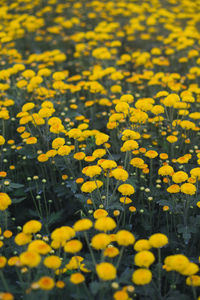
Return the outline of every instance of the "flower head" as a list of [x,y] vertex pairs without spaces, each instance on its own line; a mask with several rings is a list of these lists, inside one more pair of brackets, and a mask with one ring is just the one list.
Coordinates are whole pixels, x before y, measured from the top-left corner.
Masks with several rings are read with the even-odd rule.
[[110,217],[104,217],[97,219],[94,226],[95,228],[96,229],[100,231],[104,231],[105,232],[113,230],[117,226],[115,220]]
[[167,243],[168,245],[168,240],[167,236],[161,233],[157,233],[152,235],[151,235],[149,239],[149,242],[152,247],[156,248],[160,248],[166,245]]
[[98,264],[96,267],[96,271],[100,279],[105,281],[110,280],[114,280],[116,277],[116,269],[112,264],[107,262],[105,262]]
[[134,272],[132,276],[132,280],[134,284],[139,285],[145,285],[150,283],[152,279],[152,274],[150,270],[142,268],[139,269],[135,271]]
[[9,205],[11,205],[12,202],[10,198],[7,193],[0,193],[0,211],[3,211],[7,209]]
[[54,288],[55,284],[54,280],[50,277],[48,276],[44,276],[40,278],[38,282],[39,286],[42,290],[50,290]]
[[133,186],[129,184],[121,184],[118,188],[118,190],[122,195],[127,196],[131,195],[135,193],[135,190]]

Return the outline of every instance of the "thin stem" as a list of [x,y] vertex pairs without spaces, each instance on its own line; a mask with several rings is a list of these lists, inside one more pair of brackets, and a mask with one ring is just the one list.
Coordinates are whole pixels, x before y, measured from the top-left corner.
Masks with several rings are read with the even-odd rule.
[[192,285],[191,285],[193,297],[194,300],[197,300],[197,296],[195,287]]
[[162,249],[158,248],[158,285],[159,295],[161,298],[161,250]]
[[123,245],[121,249],[120,250],[120,251],[117,263],[116,264],[116,268],[117,270],[120,264],[121,258],[122,258],[125,247]]
[[109,172],[107,172],[106,179],[106,207],[108,207],[109,199]]
[[96,263],[97,264],[95,259],[94,254],[91,248],[89,241],[88,236],[86,232],[84,232],[84,236],[89,250],[91,255],[92,260],[95,268],[96,267]]
[[2,281],[4,287],[7,292],[9,291],[8,285],[5,278],[3,273],[1,269],[0,271],[0,277]]

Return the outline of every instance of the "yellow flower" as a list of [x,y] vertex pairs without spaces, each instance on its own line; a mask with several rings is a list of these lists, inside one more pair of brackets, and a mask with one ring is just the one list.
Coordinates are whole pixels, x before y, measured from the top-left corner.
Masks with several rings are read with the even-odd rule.
[[36,252],[42,255],[44,255],[50,252],[51,251],[51,247],[45,242],[42,240],[36,240],[32,241],[28,246],[28,250],[27,248],[28,251]]
[[31,267],[29,268],[35,267],[40,264],[41,259],[40,255],[38,253],[30,251],[25,251],[27,252],[22,252],[19,257],[21,264],[24,265]]
[[141,139],[139,138],[141,137],[140,133],[137,132],[129,129],[125,129],[122,133],[122,141],[131,140]]
[[5,300],[14,300],[14,296],[10,293],[9,292],[5,292],[1,293],[0,291],[0,299]]
[[84,260],[83,257],[79,256],[73,256],[70,260],[68,264],[67,263],[66,268],[70,270],[79,269],[81,265],[81,262]]
[[97,264],[96,269],[96,271],[100,279],[105,281],[110,280],[114,280],[116,277],[116,269],[112,264],[107,262],[102,262],[104,263]]
[[56,282],[56,286],[57,288],[61,288],[61,289],[65,287],[65,283],[63,281],[59,280]]
[[170,143],[175,143],[178,139],[176,136],[172,135],[169,136],[165,139]]
[[167,188],[167,192],[172,193],[176,193],[180,192],[180,187],[176,184],[174,184],[172,185]]
[[28,234],[36,233],[37,232],[41,230],[42,226],[41,222],[40,222],[36,220],[31,220],[27,222],[26,222],[23,227],[23,233]]
[[160,156],[161,159],[164,160],[168,159],[168,154],[166,153],[161,153]]
[[185,183],[181,185],[181,192],[185,194],[192,195],[194,195],[196,193],[196,189],[195,185],[194,185],[190,183]]
[[174,271],[181,272],[183,271],[189,266],[190,262],[188,258],[185,255],[181,254],[175,254],[173,255],[172,255],[165,257],[164,264],[163,268],[167,270],[165,271]]
[[51,108],[53,109],[47,108],[41,108],[38,113],[39,117],[42,118],[47,118],[51,117],[55,110],[56,109]]
[[163,104],[167,107],[171,107],[174,106],[175,103],[180,101],[180,97],[176,94],[170,94],[163,100]]
[[118,190],[121,194],[126,196],[127,195],[131,195],[135,193],[135,190],[133,186],[129,184],[121,184],[118,188]]
[[164,113],[164,107],[160,105],[157,105],[153,106],[153,107],[151,111],[153,114],[158,115]]
[[32,239],[32,238],[31,234],[25,234],[24,232],[20,232],[22,233],[19,233],[16,235],[14,240],[16,244],[20,246],[28,244]]
[[81,137],[82,133],[82,131],[80,129],[75,128],[71,129],[69,132],[68,130],[67,136],[68,134],[69,138],[72,138],[77,139]]
[[10,257],[8,260],[8,265],[11,266],[18,266],[20,264],[19,257],[17,256],[12,256],[14,257]]
[[184,129],[189,130],[190,129],[194,129],[195,127],[195,123],[192,122],[187,120],[183,120],[185,121],[181,121],[180,126]]
[[35,106],[36,105],[32,102],[27,102],[29,103],[25,103],[22,107],[22,111],[25,112],[30,110],[34,108]]
[[135,265],[139,266],[140,267],[146,267],[148,268],[155,260],[155,258],[152,252],[145,250],[138,252],[135,256],[134,261]]
[[157,233],[152,235],[151,235],[149,239],[149,242],[152,247],[156,248],[160,248],[166,245],[167,243],[168,245],[168,240],[167,236],[161,233]]
[[49,157],[55,157],[57,153],[57,150],[52,149],[46,152],[46,155],[49,159]]
[[0,269],[5,267],[5,266],[7,262],[7,261],[6,257],[2,256],[0,256]]
[[199,266],[197,264],[190,262],[185,269],[182,269],[184,270],[179,272],[183,275],[189,276],[193,275],[199,271]]
[[113,296],[114,300],[129,300],[130,299],[128,293],[126,291],[123,290],[115,292]]
[[129,104],[123,101],[122,101],[118,103],[115,107],[116,112],[121,112],[125,114],[126,116],[128,113],[130,108]]
[[103,184],[103,182],[99,180],[95,180],[97,181],[87,181],[84,183],[83,184],[81,187],[81,191],[87,193],[91,193],[98,188],[100,188]]
[[165,205],[164,207],[163,205],[163,211],[168,211],[169,210],[169,206]]
[[194,275],[190,276],[186,278],[186,284],[190,286],[200,286],[200,276],[198,275]]
[[7,172],[3,171],[0,172],[0,177],[4,178],[5,177],[7,176]]
[[135,239],[134,235],[130,232],[126,230],[121,230],[116,233],[116,240],[118,244],[119,245],[124,246],[128,246],[134,244],[135,240]]
[[89,219],[85,218],[85,219],[78,220],[77,223],[76,221],[73,227],[75,231],[82,231],[89,230],[93,225],[92,221]]
[[177,183],[181,183],[187,180],[188,178],[188,177],[187,173],[182,171],[177,171],[179,172],[175,172],[172,177],[173,182]]
[[85,281],[85,279],[84,275],[80,274],[82,273],[76,272],[78,273],[73,273],[70,277],[70,281],[74,284],[79,284]]
[[66,241],[69,240],[75,236],[75,230],[72,228],[68,226],[63,226],[59,228],[56,228],[51,234],[51,238],[56,241],[61,243]]
[[121,86],[117,85],[112,85],[111,88],[111,92],[114,93],[121,93],[122,89]]
[[28,69],[24,71],[21,75],[26,78],[31,78],[37,74],[33,71],[34,70]]
[[102,170],[98,165],[94,165],[92,166],[88,166],[82,169],[82,173],[85,174],[85,175],[90,177],[90,178],[94,177],[98,175],[101,175],[99,174],[103,171]]
[[55,255],[50,255],[52,256],[48,256],[44,259],[43,263],[47,268],[54,269],[58,269],[61,265],[61,261],[60,257],[59,257]]
[[106,210],[102,209],[98,209],[94,211],[93,215],[95,219],[98,219],[102,217],[106,217],[108,214],[108,212]]
[[12,202],[10,198],[7,193],[0,193],[0,211],[3,211],[7,209],[9,205],[11,205]]
[[66,243],[64,246],[64,251],[70,253],[75,253],[79,252],[82,248],[83,247],[82,243],[78,240],[71,240],[67,242]]
[[120,197],[120,202],[125,204],[129,204],[133,202],[132,201],[129,197],[125,196],[126,197]]
[[117,168],[111,171],[113,172],[111,173],[113,177],[117,180],[126,181],[128,178],[128,172],[125,170],[121,168]]
[[63,138],[57,138],[53,140],[52,144],[52,148],[54,149],[58,149],[65,144],[65,139]]
[[92,156],[96,157],[94,158],[99,158],[103,157],[106,153],[106,150],[104,149],[97,149],[93,151]]
[[168,165],[163,165],[165,166],[160,167],[158,171],[158,174],[162,176],[169,176],[167,175],[172,176],[174,172],[174,171],[173,167],[172,167]]
[[134,272],[132,276],[132,280],[134,284],[139,285],[145,285],[150,283],[152,279],[152,274],[150,270],[142,268],[139,269],[135,271]]
[[48,161],[48,156],[45,154],[40,154],[37,158],[39,162],[44,162]]
[[30,137],[26,140],[26,144],[36,144],[37,142],[37,138],[35,137]]
[[137,142],[133,140],[127,140],[127,142],[126,140],[120,150],[123,152],[130,151],[134,150],[139,148],[139,146]]
[[97,133],[95,136],[96,145],[98,145],[98,146],[103,144],[107,142],[109,138],[109,135],[102,133]]
[[75,153],[73,157],[75,158],[73,159],[79,160],[83,160],[85,157],[86,156],[84,152],[79,152]]
[[63,72],[57,72],[53,73],[53,74],[52,78],[57,81],[64,80],[66,78],[66,74]]
[[150,150],[146,152],[145,155],[147,157],[151,159],[152,159],[158,156],[158,153],[157,152],[153,150]]
[[143,239],[139,240],[134,244],[134,249],[139,252],[140,251],[147,250],[151,249],[151,244],[150,246],[149,240]]
[[191,176],[198,179],[199,181],[200,179],[200,167],[195,167],[197,168],[193,168],[190,172]]
[[99,233],[101,234],[97,234],[92,238],[91,243],[92,247],[96,249],[96,250],[105,249],[111,241],[110,236],[104,233]]
[[69,155],[71,151],[71,150],[70,146],[64,145],[60,147],[59,147],[57,152],[59,156],[60,155],[62,156]]
[[101,167],[105,170],[104,171],[112,169],[117,167],[117,163],[115,161],[111,160],[103,160],[101,164],[100,163]]
[[109,245],[104,251],[104,253],[103,251],[104,256],[112,258],[118,255],[119,255],[119,249],[111,245]]
[[105,232],[113,230],[117,226],[115,220],[110,217],[104,217],[97,219],[94,226],[95,228],[96,229],[100,231],[104,231]]
[[50,290],[54,288],[55,284],[54,280],[51,277],[47,276],[43,276],[43,278],[42,276],[38,282],[39,286],[42,290]]
[[125,94],[120,97],[120,101],[127,102],[128,103],[132,103],[134,100],[134,96],[130,94]]
[[140,158],[136,157],[134,158],[130,161],[130,163],[131,165],[138,168],[143,168],[144,166],[144,160]]
[[8,230],[6,230],[3,232],[3,236],[6,238],[8,238],[12,237],[13,234],[12,231]]

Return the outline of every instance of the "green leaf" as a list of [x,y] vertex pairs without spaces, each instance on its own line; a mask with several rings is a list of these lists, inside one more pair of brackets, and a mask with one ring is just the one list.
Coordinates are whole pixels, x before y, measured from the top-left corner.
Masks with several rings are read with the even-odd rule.
[[189,244],[188,243],[191,237],[191,233],[183,233],[183,237],[185,244]]
[[119,283],[125,284],[129,284],[131,276],[132,276],[133,270],[129,268],[126,268],[125,270],[121,275],[119,279]]
[[171,203],[167,200],[160,200],[156,202],[158,203],[158,204],[162,206],[168,206],[170,209],[171,211],[173,208],[173,207]]
[[95,281],[91,282],[89,286],[90,286],[90,290],[93,295],[96,295],[99,291],[101,288],[101,283],[97,282],[98,281]]
[[190,300],[191,298],[186,295],[182,294],[178,291],[174,291],[170,293],[169,297],[165,298],[168,300],[175,300],[179,299],[184,300]]
[[22,197],[18,198],[12,198],[12,203],[16,204],[19,203],[20,203],[26,199],[26,197]]
[[51,225],[57,222],[59,222],[63,213],[63,211],[60,211],[56,212],[52,212],[51,214],[46,221],[48,225]]
[[11,182],[9,186],[14,189],[18,189],[24,187],[24,185],[22,184],[17,183],[13,183]]

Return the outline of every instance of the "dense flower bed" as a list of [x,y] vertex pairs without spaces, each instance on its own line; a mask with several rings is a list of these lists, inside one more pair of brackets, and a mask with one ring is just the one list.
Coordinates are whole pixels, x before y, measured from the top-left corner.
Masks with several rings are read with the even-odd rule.
[[0,299],[6,300],[33,299],[98,299],[129,300],[133,299],[200,300],[200,244],[199,240],[200,220],[200,200],[199,196],[200,166],[200,9],[198,0],[133,0],[95,1],[29,0],[11,1],[1,0],[0,17]]

